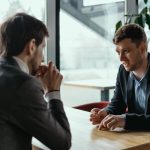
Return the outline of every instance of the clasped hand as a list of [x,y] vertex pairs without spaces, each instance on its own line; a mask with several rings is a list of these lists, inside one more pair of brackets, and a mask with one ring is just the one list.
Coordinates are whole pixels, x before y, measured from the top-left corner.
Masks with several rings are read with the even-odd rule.
[[60,73],[59,71],[54,64],[50,61],[48,64],[48,66],[44,65],[41,65],[38,70],[37,73],[37,75],[36,75],[41,81],[43,85],[45,93],[53,91],[57,91],[60,90],[61,80],[62,82],[63,77]]
[[98,124],[98,128],[99,130],[106,129],[110,129],[112,130],[118,127],[123,128],[124,128],[125,122],[124,116],[122,115],[117,115],[107,114],[107,112],[103,109],[101,109],[95,108],[91,110],[90,120],[94,125]]

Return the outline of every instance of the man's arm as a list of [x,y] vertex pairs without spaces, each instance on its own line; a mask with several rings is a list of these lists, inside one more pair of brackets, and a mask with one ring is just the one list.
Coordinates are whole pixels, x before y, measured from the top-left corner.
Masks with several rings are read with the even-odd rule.
[[43,95],[44,94],[39,83],[33,79],[31,77],[31,79],[25,82],[18,90],[18,100],[14,106],[11,114],[10,121],[17,126],[30,135],[35,137],[36,138],[48,147],[53,150],[67,150],[70,148],[71,144],[71,136],[69,124],[65,113],[64,110],[62,102],[60,100],[54,99],[50,100],[48,103],[44,100]]
[[130,113],[128,114],[127,112],[126,117],[125,129],[132,130],[150,130],[150,115],[140,114]]
[[126,86],[125,88],[126,84],[125,86],[126,83],[125,82],[126,78],[124,73],[123,75],[123,66],[121,65],[118,72],[117,76],[115,89],[113,97],[111,100],[111,103],[105,108],[105,112],[106,111],[110,114],[114,114],[116,115],[120,114],[124,114],[127,106],[126,107],[125,100],[125,92]]

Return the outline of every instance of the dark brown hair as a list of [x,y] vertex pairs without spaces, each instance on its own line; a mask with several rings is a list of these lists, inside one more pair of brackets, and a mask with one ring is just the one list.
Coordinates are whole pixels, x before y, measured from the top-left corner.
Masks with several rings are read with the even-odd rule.
[[48,37],[49,35],[48,31],[44,23],[36,18],[25,13],[18,13],[9,18],[1,25],[0,32],[0,47],[1,53],[4,53],[6,57],[7,56],[15,56],[21,53],[23,50],[25,46],[30,40],[34,38],[35,40],[36,46],[39,46],[42,42],[44,37]]
[[134,42],[137,46],[143,41],[143,42],[147,42],[147,38],[145,32],[143,28],[136,24],[127,24],[129,25],[125,25],[118,29],[118,30],[115,34],[113,39],[113,43],[116,44],[121,41],[127,38],[131,39],[133,43]]

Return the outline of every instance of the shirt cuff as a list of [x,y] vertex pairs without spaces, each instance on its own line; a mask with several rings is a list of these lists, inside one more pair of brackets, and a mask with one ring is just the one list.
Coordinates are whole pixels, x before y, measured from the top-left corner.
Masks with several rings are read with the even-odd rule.
[[125,119],[126,119],[126,114],[121,114],[121,117]]
[[125,128],[126,120],[126,114],[121,114],[121,117],[124,119],[125,123],[123,128]]
[[52,91],[54,92],[50,92],[46,94],[45,93],[45,98],[48,103],[49,101],[54,99],[59,100],[61,100],[60,93],[60,91]]

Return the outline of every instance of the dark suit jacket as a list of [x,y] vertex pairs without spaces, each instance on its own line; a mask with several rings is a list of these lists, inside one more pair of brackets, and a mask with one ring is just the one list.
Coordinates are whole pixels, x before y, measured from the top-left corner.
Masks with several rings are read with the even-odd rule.
[[43,90],[41,85],[39,81],[35,78],[21,71],[14,59],[10,58],[8,59],[0,59],[0,150],[31,150],[31,140],[33,136],[39,140],[52,150],[68,150],[71,145],[71,135],[68,121],[64,111],[62,101],[54,99],[47,104],[43,98]]
[[[125,129],[138,130],[150,130],[150,66],[149,66],[148,70],[147,89],[145,105],[145,110],[144,114],[140,114],[135,108],[136,103],[135,103],[134,81],[133,76],[130,76],[130,73],[125,70],[123,66],[124,65],[121,65],[117,76],[116,86],[113,98],[112,97],[111,103],[106,109],[109,113],[114,114],[124,114],[127,107],[128,109],[128,113],[126,113],[126,120]],[[148,59],[150,65],[150,55],[150,54],[148,54]]]

